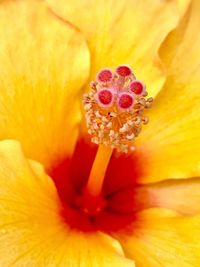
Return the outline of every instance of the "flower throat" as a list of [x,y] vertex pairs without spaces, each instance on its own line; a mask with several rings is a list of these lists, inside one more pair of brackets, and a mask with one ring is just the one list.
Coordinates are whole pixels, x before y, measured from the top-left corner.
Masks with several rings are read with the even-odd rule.
[[141,81],[136,78],[131,69],[127,66],[118,66],[115,71],[105,68],[97,74],[96,80],[91,83],[91,88],[90,92],[84,95],[83,101],[88,132],[91,136],[92,142],[88,142],[83,139],[78,142],[74,153],[71,159],[63,162],[54,170],[52,176],[54,179],[63,207],[61,214],[67,224],[73,228],[85,231],[92,231],[101,230],[107,232],[120,229],[135,220],[135,213],[138,203],[134,200],[135,184],[138,178],[142,175],[143,169],[140,160],[142,156],[140,151],[136,150],[134,143],[142,128],[142,125],[147,123],[148,119],[145,115],[145,110],[151,107],[153,99],[147,97],[147,93],[145,85]]

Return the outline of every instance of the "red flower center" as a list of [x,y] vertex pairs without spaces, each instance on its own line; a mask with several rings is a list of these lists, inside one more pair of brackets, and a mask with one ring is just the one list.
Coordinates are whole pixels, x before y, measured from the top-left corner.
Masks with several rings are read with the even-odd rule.
[[61,215],[64,221],[73,228],[84,231],[95,231],[100,230],[106,232],[116,231],[123,228],[135,220],[136,217],[135,212],[138,207],[134,197],[135,184],[140,176],[142,170],[140,160],[141,157],[135,152],[133,155],[129,156],[125,154],[117,155],[114,152],[111,158],[105,177],[102,191],[100,196],[96,197],[92,196],[84,190],[87,182],[97,149],[97,146],[91,143],[80,140],[77,144],[74,154],[70,159],[66,159],[55,167],[50,173],[50,174],[54,181],[60,198],[62,203],[61,211]]

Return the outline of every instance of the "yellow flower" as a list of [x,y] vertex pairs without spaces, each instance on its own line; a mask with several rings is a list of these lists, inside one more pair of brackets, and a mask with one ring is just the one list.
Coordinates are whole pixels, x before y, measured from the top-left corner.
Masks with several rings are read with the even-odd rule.
[[[0,62],[1,66],[0,83],[0,174],[0,266],[19,266],[42,267],[58,266],[85,267],[94,266],[181,267],[200,266],[200,181],[198,177],[200,172],[199,111],[200,59],[199,38],[198,32],[200,25],[200,0],[186,1],[135,0],[129,1],[76,1],[72,0],[52,1],[10,1],[1,1],[0,8]],[[127,156],[114,154],[109,163],[102,190],[103,201],[97,214],[89,214],[81,197],[81,193],[88,179],[97,148],[86,137],[80,105],[83,91],[88,85],[88,80],[94,79],[97,71],[103,67],[114,67],[122,64],[127,64],[133,67],[135,74],[146,83],[150,95],[155,97],[153,108],[147,113],[151,123],[145,127],[136,142],[136,151]],[[89,199],[89,204],[96,206],[94,199]]]

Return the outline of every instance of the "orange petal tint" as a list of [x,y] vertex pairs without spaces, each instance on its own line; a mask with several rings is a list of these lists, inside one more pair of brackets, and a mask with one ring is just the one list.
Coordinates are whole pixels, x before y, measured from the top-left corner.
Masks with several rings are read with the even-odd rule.
[[[170,31],[177,25],[180,15],[177,6],[177,1],[169,1],[149,0],[141,1],[137,0],[119,1],[108,0],[106,1],[98,0],[94,1],[84,0],[46,0],[46,2],[55,14],[74,25],[84,34],[91,52],[91,80],[95,77],[98,70],[104,66],[114,67],[120,64],[125,64],[120,66],[119,73],[123,75],[130,74],[130,70],[126,67],[127,64],[134,67],[134,71],[147,85],[151,96],[155,96],[159,91],[165,79],[165,77],[158,54],[158,49],[163,40]],[[183,13],[185,9],[185,3],[181,0],[180,9]]]
[[74,148],[78,134],[78,125],[81,121],[80,102],[79,94],[88,78],[90,62],[90,57],[88,48],[85,40],[81,33],[76,31],[75,29],[57,19],[46,7],[44,1],[24,0],[19,1],[1,1],[0,10],[0,40],[1,38],[0,48],[0,139],[14,139],[20,141],[27,156],[41,163],[47,168],[52,165],[56,161],[66,156],[71,154]]
[[198,34],[200,26],[200,0],[193,0],[191,5],[183,19],[180,23],[176,30],[170,33],[168,37],[163,44],[161,48],[161,57],[166,65],[168,72],[168,78],[162,90],[155,99],[154,107],[148,112],[148,116],[151,123],[151,127],[144,127],[140,140],[138,138],[138,147],[147,151],[148,149],[150,156],[148,159],[148,164],[146,165],[147,173],[142,182],[145,183],[156,182],[171,178],[178,179],[196,177],[200,177],[200,143],[199,139],[200,135],[200,106],[199,102],[200,92],[200,35]]
[[59,213],[61,204],[54,185],[50,177],[46,175],[43,166],[36,162],[28,160],[23,154],[20,144],[15,141],[8,140],[0,142],[0,160],[1,164],[0,169],[0,242],[0,267],[6,267],[10,266],[17,267],[48,267],[79,266],[86,267],[90,266],[101,267],[109,266],[122,267],[134,267],[134,261],[128,259],[124,254],[119,242],[104,233],[92,233],[88,234],[80,231],[73,231],[62,219]]
[[200,259],[200,218],[199,214],[195,216],[183,216],[170,210],[160,209],[148,209],[138,214],[138,220],[132,224],[132,226],[114,235],[120,242],[127,256],[135,261],[137,267],[199,267]]
[[[120,229],[131,223],[131,222],[137,218],[134,212],[136,203],[130,199],[130,195],[125,193],[128,187],[134,188],[136,182],[142,174],[141,155],[135,152],[133,156],[127,155],[119,155],[115,152],[112,156],[106,172],[101,195],[94,198],[89,195],[83,194],[85,186],[87,182],[97,150],[97,146],[81,138],[77,144],[73,157],[60,163],[57,167],[51,170],[50,174],[54,181],[63,206],[61,211],[63,218],[63,220],[73,228],[88,231],[102,230],[108,232]],[[117,208],[115,203],[116,195],[118,199],[125,206]]]

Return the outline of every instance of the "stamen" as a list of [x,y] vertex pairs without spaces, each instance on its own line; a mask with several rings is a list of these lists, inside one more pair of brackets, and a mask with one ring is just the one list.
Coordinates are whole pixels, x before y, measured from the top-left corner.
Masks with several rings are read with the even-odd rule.
[[[135,138],[139,135],[143,124],[147,124],[148,120],[144,114],[145,110],[151,107],[153,99],[148,97],[146,100],[147,92],[145,86],[142,82],[136,79],[131,69],[127,66],[119,66],[113,74],[112,80],[107,79],[108,83],[103,83],[98,80],[91,82],[91,91],[87,94],[84,95],[84,108],[86,112],[86,120],[88,129],[88,133],[92,136],[92,142],[99,145],[101,144],[118,150],[118,151],[127,153],[133,150]],[[99,72],[98,77],[106,73],[112,73],[112,71],[106,68]],[[123,78],[123,83],[121,82]]]

